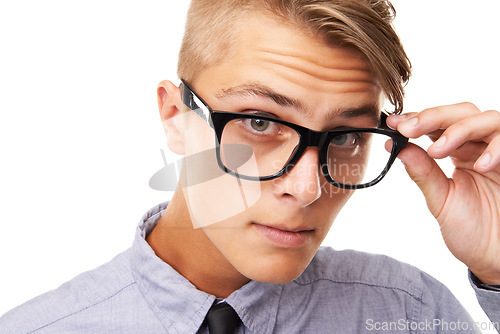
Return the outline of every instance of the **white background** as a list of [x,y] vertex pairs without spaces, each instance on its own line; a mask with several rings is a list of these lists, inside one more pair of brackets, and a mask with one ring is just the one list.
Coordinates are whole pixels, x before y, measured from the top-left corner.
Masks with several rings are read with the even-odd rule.
[[[177,83],[176,70],[177,54],[182,34],[187,1],[115,1],[19,0],[0,3],[0,314],[37,295],[54,288],[78,274],[102,264],[131,245],[136,225],[144,212],[156,204],[169,198],[171,193],[155,191],[148,187],[149,177],[164,166],[160,152],[166,145],[156,103],[156,84],[163,79],[170,79]],[[500,108],[499,85],[500,72],[498,43],[500,2],[496,0],[433,0],[405,1],[393,1],[398,13],[395,24],[413,64],[414,74],[407,88],[406,111],[418,111],[430,106],[467,101],[475,102],[482,110]],[[419,267],[445,283],[478,321],[487,321],[468,284],[466,268],[449,254],[440,236],[439,228],[427,210],[422,196],[398,161],[385,181],[373,188],[358,191],[337,220],[325,243],[338,249],[349,248],[386,254]],[[449,164],[443,161],[444,168],[449,171]]]

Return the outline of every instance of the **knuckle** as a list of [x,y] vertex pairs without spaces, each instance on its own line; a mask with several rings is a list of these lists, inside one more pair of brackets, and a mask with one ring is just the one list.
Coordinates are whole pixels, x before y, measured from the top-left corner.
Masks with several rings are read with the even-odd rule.
[[490,117],[494,120],[498,122],[500,122],[500,112],[495,110],[487,110],[482,113],[486,116],[489,117]]
[[446,135],[451,135],[455,133],[469,134],[471,132],[471,128],[467,121],[468,120],[461,120],[449,126],[445,131]]
[[431,108],[427,108],[423,110],[415,116],[419,119],[419,122],[426,122],[426,121],[429,117],[437,112],[439,112],[440,108],[441,107],[435,107]]
[[418,115],[419,116],[424,116],[424,117],[435,112],[440,110],[440,107],[435,107],[431,108],[427,108],[421,111]]
[[462,102],[458,104],[465,109],[473,111],[479,110],[478,109],[475,104],[471,103],[472,102],[464,101],[466,102]]

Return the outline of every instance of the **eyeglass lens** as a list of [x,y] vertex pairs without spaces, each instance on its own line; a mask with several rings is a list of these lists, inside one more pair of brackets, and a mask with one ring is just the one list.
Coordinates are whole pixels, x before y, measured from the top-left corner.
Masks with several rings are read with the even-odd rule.
[[[266,177],[280,172],[286,165],[299,145],[300,135],[292,128],[280,123],[253,118],[242,118],[229,121],[224,128],[219,145],[221,161],[226,168],[240,175],[252,177]],[[326,168],[332,179],[340,183],[348,185],[358,185],[368,183],[379,177],[383,172],[390,158],[390,153],[385,150],[385,143],[391,138],[384,134],[355,131],[341,134],[332,138],[327,149],[326,162]]]
[[330,142],[327,153],[327,161],[328,171],[331,178],[340,183],[348,185],[356,185],[365,184],[375,180],[383,173],[391,155],[385,148],[386,142],[391,139],[389,136],[377,133],[361,132],[351,132],[334,137]]

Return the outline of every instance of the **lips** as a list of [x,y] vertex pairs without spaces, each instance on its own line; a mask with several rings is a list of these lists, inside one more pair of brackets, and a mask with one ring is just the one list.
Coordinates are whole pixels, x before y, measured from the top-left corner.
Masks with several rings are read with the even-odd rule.
[[264,225],[256,223],[253,223],[253,225],[259,234],[269,241],[276,245],[280,247],[291,248],[295,248],[300,247],[307,243],[313,236],[314,230],[303,227],[292,228],[284,226],[278,225]]

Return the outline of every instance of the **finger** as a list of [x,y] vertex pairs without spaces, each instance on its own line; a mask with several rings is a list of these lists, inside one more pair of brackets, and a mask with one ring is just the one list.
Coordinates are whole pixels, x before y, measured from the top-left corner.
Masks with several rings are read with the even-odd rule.
[[486,173],[491,171],[499,166],[500,166],[500,135],[491,140],[491,141],[486,149],[476,162],[474,166],[475,170],[481,173]]
[[441,130],[438,130],[431,132],[425,135],[429,138],[433,142],[437,141],[441,136],[443,134],[444,130],[440,129]]
[[[396,115],[390,115],[387,119],[386,123],[391,129],[396,130],[399,125],[400,124],[418,115],[417,111],[412,113],[408,113]],[[432,141],[436,141],[441,135],[441,134],[445,131],[441,129],[428,133],[427,135]]]
[[410,177],[417,185],[425,196],[428,208],[435,217],[438,217],[445,203],[446,198],[448,194],[450,185],[449,181],[446,176],[437,164],[423,149],[416,145],[409,143],[408,145],[398,156],[405,166],[406,170]]
[[388,127],[394,130],[396,130],[399,124],[403,122],[408,119],[415,117],[419,113],[413,112],[412,113],[396,114],[392,114],[387,118],[386,123]]
[[460,147],[450,156],[454,165],[458,168],[473,170],[475,163],[487,148],[488,144],[481,142],[474,142],[470,141]]
[[417,138],[441,129],[445,129],[454,124],[466,118],[479,114],[481,111],[474,105],[470,103],[462,103],[454,105],[442,106],[427,109],[414,116],[409,116],[397,126],[397,129],[400,133],[409,138]]
[[500,113],[495,111],[487,111],[459,121],[449,126],[435,143],[429,147],[428,152],[431,157],[436,158],[443,158],[452,154],[457,149],[469,141],[483,141],[488,143],[494,138],[500,135]]

